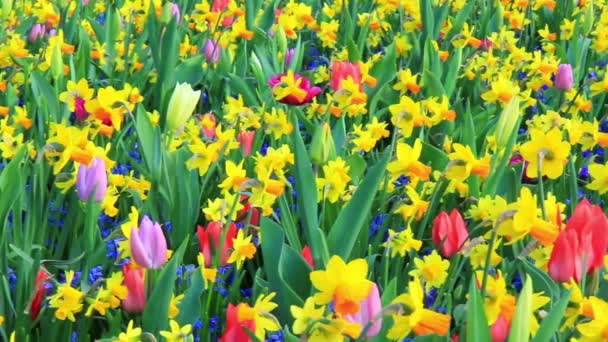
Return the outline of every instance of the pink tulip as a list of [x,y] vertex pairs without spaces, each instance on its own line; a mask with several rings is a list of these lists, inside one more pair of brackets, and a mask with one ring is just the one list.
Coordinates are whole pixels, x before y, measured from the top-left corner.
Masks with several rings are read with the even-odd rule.
[[146,297],[144,281],[144,269],[138,268],[134,268],[130,265],[123,266],[124,282],[125,286],[127,287],[128,293],[126,297],[122,302],[122,306],[124,310],[130,313],[140,313],[144,311],[146,304]]
[[105,197],[107,189],[107,183],[108,181],[105,167],[105,163],[103,159],[97,157],[92,160],[91,166],[88,166],[81,164],[78,170],[76,186],[78,197],[83,201],[88,201],[92,195],[95,202],[102,202]]
[[33,25],[28,36],[28,40],[31,42],[35,42],[38,40],[43,38],[46,32],[46,29],[44,25],[40,24],[37,24]]
[[507,338],[509,334],[510,327],[510,323],[502,316],[504,315],[499,315],[497,319],[491,327],[490,330],[492,342],[504,342]]
[[242,151],[244,156],[250,156],[253,143],[253,142],[255,138],[255,131],[251,130],[253,131],[240,131],[237,138],[241,146]]
[[555,87],[560,90],[567,91],[571,89],[573,85],[573,72],[571,64],[559,64],[555,77]]
[[150,220],[147,216],[144,216],[139,228],[132,228],[130,239],[131,251],[135,262],[143,267],[150,269],[158,269],[167,262],[167,245],[165,237],[159,224]]
[[295,55],[295,49],[293,48],[289,48],[285,54],[284,61],[284,65],[286,69],[290,66],[293,59]]
[[367,339],[375,336],[380,332],[382,325],[382,320],[379,316],[378,319],[374,320],[382,310],[382,306],[379,291],[377,286],[374,282],[368,297],[360,302],[360,311],[346,317],[349,321],[359,323],[364,327],[369,323],[371,324],[366,334]]
[[[312,86],[310,80],[303,76],[297,73],[294,73],[294,78],[296,82],[299,81],[299,89],[306,91],[306,96],[299,98],[292,94],[287,95],[278,101],[285,104],[294,105],[300,105],[311,102],[314,97],[320,93],[321,93],[322,89],[316,86]],[[272,88],[282,83],[281,79],[287,74],[283,73],[271,77],[267,84]]]
[[331,73],[330,86],[334,91],[338,91],[341,87],[341,83],[350,76],[355,84],[359,84],[360,90],[363,90],[361,82],[362,78],[362,74],[360,66],[358,62],[353,63],[345,61],[334,61],[331,66]]
[[218,43],[214,40],[207,40],[203,48],[203,53],[209,63],[215,64],[219,61],[221,54],[221,48]]
[[179,23],[181,20],[181,15],[179,5],[175,3],[171,3],[171,15],[175,17],[176,18],[176,22]]

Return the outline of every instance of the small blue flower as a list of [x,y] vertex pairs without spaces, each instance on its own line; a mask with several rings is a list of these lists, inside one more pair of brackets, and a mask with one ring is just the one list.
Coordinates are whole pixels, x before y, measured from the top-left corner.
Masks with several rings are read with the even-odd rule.
[[100,266],[102,265],[91,268],[89,271],[88,280],[89,278],[89,284],[94,284],[95,282],[103,277],[102,270],[103,272],[103,266]]
[[209,323],[209,330],[212,332],[217,332],[219,329],[219,325],[220,321],[218,316],[216,315],[214,315],[210,318]]
[[520,274],[518,273],[516,273],[513,278],[512,280],[512,284],[519,293],[522,290],[523,284],[522,278]]
[[14,289],[16,286],[17,280],[17,276],[14,270],[10,267],[8,267],[8,275],[9,287],[10,289]]
[[253,289],[251,288],[243,288],[245,289],[241,289],[240,292],[244,298],[245,297],[249,298],[251,297],[253,293]]

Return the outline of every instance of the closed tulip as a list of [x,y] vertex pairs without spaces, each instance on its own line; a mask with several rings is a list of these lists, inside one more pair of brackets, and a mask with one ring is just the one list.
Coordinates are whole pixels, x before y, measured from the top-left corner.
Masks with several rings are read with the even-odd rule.
[[45,270],[41,268],[38,272],[34,284],[34,296],[30,305],[30,318],[34,321],[38,316],[40,312],[46,289],[45,285],[52,275]]
[[586,248],[580,245],[589,245],[589,241],[579,241],[578,237],[575,231],[571,229],[567,229],[561,232],[554,244],[548,265],[549,275],[556,281],[567,283],[569,282],[571,278],[578,282],[582,279],[583,271],[583,257],[582,253]]
[[128,293],[126,297],[122,302],[122,306],[125,311],[131,313],[140,313],[144,311],[146,304],[146,297],[144,279],[144,269],[138,268],[134,268],[130,265],[123,266],[124,284],[127,287]]
[[167,262],[167,245],[165,237],[159,224],[150,220],[146,215],[144,217],[138,228],[133,228],[130,238],[131,250],[135,262],[143,267],[150,269],[158,269]]
[[78,197],[83,201],[88,201],[92,195],[95,202],[102,202],[106,194],[108,181],[105,167],[105,163],[102,158],[96,157],[92,161],[90,166],[81,164],[78,170],[77,177],[76,186]]
[[200,98],[201,92],[200,90],[196,91],[193,90],[190,84],[186,83],[177,83],[168,105],[167,112],[167,127],[169,131],[174,132],[184,126],[185,124],[191,116]]
[[252,340],[245,329],[247,329],[251,332],[255,332],[255,320],[251,317],[253,308],[244,303],[238,305],[228,304],[226,312],[226,327],[222,335],[219,340],[221,342],[247,342]]
[[453,209],[449,215],[443,210],[433,221],[432,236],[434,243],[440,247],[440,251],[443,256],[448,258],[457,253],[469,235],[463,217],[457,209]]
[[559,64],[555,77],[555,87],[560,90],[567,91],[571,89],[573,85],[573,72],[571,64]]
[[364,327],[371,322],[371,324],[366,334],[366,338],[371,338],[375,336],[380,332],[382,325],[382,320],[379,316],[378,319],[374,320],[382,311],[382,303],[377,285],[374,283],[371,288],[369,295],[365,299],[360,302],[360,309],[357,313],[347,316],[348,321],[360,323]]
[[221,55],[221,48],[218,43],[214,40],[207,40],[203,48],[203,53],[208,62],[214,64],[218,63],[219,60]]
[[35,42],[38,40],[43,38],[46,32],[46,28],[44,25],[40,24],[34,24],[31,29],[28,36],[28,40],[31,42]]
[[244,156],[249,156],[251,153],[252,148],[254,139],[255,139],[255,130],[249,130],[247,131],[242,131],[238,133],[237,140],[239,141],[242,152]]
[[[199,239],[200,249],[201,253],[204,255],[206,267],[211,267],[213,260],[213,256],[220,247],[220,240],[222,236],[222,232],[223,228],[221,222],[213,221],[209,223],[205,229],[200,226],[197,227],[197,234]],[[237,231],[235,223],[230,223],[229,227],[222,245],[222,248],[220,256],[220,264],[225,266],[230,254],[230,250],[233,246],[233,240],[236,236]]]

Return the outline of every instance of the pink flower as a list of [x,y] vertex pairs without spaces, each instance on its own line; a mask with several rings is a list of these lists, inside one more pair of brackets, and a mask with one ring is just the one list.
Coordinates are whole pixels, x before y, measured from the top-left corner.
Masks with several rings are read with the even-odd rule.
[[181,16],[180,9],[178,4],[172,2],[171,5],[171,12],[172,16],[176,17],[176,21],[178,24],[181,20]]
[[144,311],[146,304],[146,296],[144,282],[144,269],[138,268],[134,268],[130,265],[123,266],[124,282],[125,286],[127,287],[128,293],[126,297],[122,302],[122,306],[124,310],[130,313],[140,313]]
[[31,42],[35,42],[38,40],[43,38],[46,32],[46,29],[44,25],[40,24],[37,24],[33,25],[28,36],[28,40]]
[[331,66],[331,74],[330,87],[335,91],[340,90],[342,81],[348,79],[346,78],[351,77],[354,83],[359,85],[361,90],[363,89],[361,83],[362,75],[359,63],[357,61],[356,63],[340,61],[334,61]]
[[203,49],[203,53],[209,63],[215,64],[219,61],[221,54],[221,48],[218,43],[214,40],[207,40],[205,44]]
[[253,143],[253,142],[255,138],[255,132],[256,131],[253,130],[249,131],[240,131],[237,138],[239,142],[244,156],[250,156]]
[[433,221],[432,236],[435,245],[441,246],[440,251],[443,256],[449,258],[458,252],[468,236],[468,232],[463,217],[457,209],[453,209],[449,215],[443,210]]
[[78,197],[83,201],[88,201],[92,195],[95,202],[102,202],[105,197],[107,189],[107,183],[108,181],[105,167],[105,163],[103,159],[97,157],[92,160],[90,167],[83,164],[79,166],[77,177],[76,186]]
[[382,306],[379,291],[377,286],[374,282],[373,285],[368,296],[360,302],[360,310],[356,314],[348,315],[346,318],[350,321],[360,323],[364,328],[369,322],[371,325],[367,331],[366,336],[367,338],[371,338],[375,336],[380,332],[382,325],[382,320],[379,316],[378,319],[374,320],[382,310]]
[[131,251],[135,262],[143,267],[150,269],[158,269],[167,262],[167,245],[165,237],[159,224],[150,220],[148,216],[144,216],[139,228],[132,228],[130,239]]
[[284,59],[284,65],[286,69],[290,66],[295,54],[295,50],[294,48],[290,48],[286,51]]
[[555,87],[560,90],[567,91],[571,89],[573,85],[573,72],[571,64],[559,64],[555,77]]
[[509,334],[510,327],[510,323],[502,316],[504,315],[499,315],[497,319],[491,327],[490,330],[492,342],[502,342],[506,340]]

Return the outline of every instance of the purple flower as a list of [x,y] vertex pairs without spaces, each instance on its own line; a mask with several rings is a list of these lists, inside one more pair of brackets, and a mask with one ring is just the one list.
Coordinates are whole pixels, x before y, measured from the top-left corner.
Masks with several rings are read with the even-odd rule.
[[31,42],[35,42],[38,40],[43,38],[46,32],[46,29],[44,25],[40,24],[37,24],[33,25],[28,36],[28,40]]
[[139,228],[132,228],[130,239],[131,251],[134,259],[137,264],[148,269],[158,269],[167,262],[167,245],[166,240],[159,223],[152,221],[145,215],[140,224]]
[[214,64],[218,62],[220,58],[221,52],[221,48],[218,43],[214,40],[207,40],[203,48],[203,53],[205,56],[208,62]]
[[567,91],[571,89],[573,85],[573,72],[571,64],[560,64],[558,67],[555,78],[555,87],[560,90]]
[[103,159],[97,157],[92,160],[90,167],[83,164],[81,164],[78,171],[76,185],[78,197],[83,201],[88,201],[91,197],[94,190],[93,200],[96,202],[101,202],[105,198],[108,180],[105,167],[105,163]]

